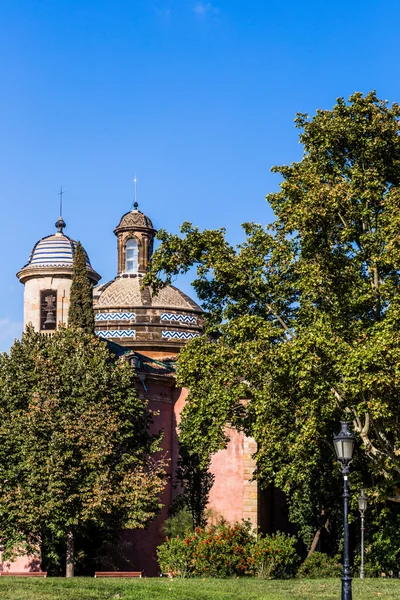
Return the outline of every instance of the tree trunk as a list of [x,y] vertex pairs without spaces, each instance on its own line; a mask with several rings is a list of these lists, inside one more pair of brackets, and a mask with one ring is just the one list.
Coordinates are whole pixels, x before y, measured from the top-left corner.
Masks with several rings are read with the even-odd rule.
[[75,565],[74,558],[74,538],[73,533],[70,528],[67,533],[66,542],[66,577],[74,577],[74,569]]
[[325,511],[323,511],[320,517],[320,525],[317,530],[315,534],[314,538],[307,556],[307,558],[309,557],[313,554],[317,547],[319,542],[322,530],[323,529],[327,527],[329,522],[329,518],[326,516]]
[[320,538],[321,532],[321,528],[319,527],[315,534],[314,538],[309,551],[307,555],[307,559],[308,558],[313,554],[316,549]]

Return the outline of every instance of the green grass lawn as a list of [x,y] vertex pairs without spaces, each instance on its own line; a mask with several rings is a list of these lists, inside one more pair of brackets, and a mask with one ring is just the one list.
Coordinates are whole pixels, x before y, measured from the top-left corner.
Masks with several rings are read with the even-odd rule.
[[[0,578],[0,600],[162,600],[296,600],[340,600],[341,580],[307,580],[267,581],[251,579],[230,579],[226,580],[206,579],[176,580],[160,579],[108,579],[78,578],[71,580],[54,578],[42,579],[16,578]],[[367,579],[362,581],[358,579],[353,581],[353,600],[400,600],[400,581],[392,580]]]

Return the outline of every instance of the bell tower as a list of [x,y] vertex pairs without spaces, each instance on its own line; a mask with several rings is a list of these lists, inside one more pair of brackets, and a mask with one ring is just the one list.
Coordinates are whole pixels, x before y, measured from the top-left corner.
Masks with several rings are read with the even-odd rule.
[[[35,330],[46,333],[52,333],[62,324],[67,324],[68,320],[69,300],[70,290],[72,282],[73,264],[76,242],[64,234],[63,229],[67,226],[61,216],[56,223],[57,232],[41,239],[34,246],[27,263],[16,275],[24,287],[24,328],[29,324],[33,325]],[[88,256],[85,251],[87,271],[90,280],[93,285],[99,282],[100,276],[92,267]]]
[[156,232],[150,219],[140,211],[138,209],[138,204],[135,200],[132,211],[124,214],[114,232],[117,237],[118,253],[118,276],[143,276],[147,271],[149,259],[153,252],[153,243]]

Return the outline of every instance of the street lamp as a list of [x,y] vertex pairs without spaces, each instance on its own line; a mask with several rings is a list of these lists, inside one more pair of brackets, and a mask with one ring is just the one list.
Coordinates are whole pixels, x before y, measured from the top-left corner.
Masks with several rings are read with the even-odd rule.
[[364,518],[365,512],[367,508],[367,497],[363,488],[358,498],[358,502],[359,510],[361,518],[361,559],[360,574],[360,578],[365,578],[364,559],[364,530],[365,532],[364,523]]
[[342,600],[352,600],[352,579],[350,574],[349,553],[349,540],[348,517],[348,502],[349,498],[348,481],[349,465],[352,460],[355,442],[355,437],[348,429],[348,422],[341,421],[341,431],[333,438],[334,446],[338,461],[341,463],[344,482],[344,491],[343,495],[344,503],[344,555],[342,585]]

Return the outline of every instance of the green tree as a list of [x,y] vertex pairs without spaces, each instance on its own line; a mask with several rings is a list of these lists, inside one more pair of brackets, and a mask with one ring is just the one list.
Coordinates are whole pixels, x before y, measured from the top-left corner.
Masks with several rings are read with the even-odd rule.
[[190,513],[192,521],[192,528],[205,526],[207,521],[206,515],[206,511],[209,499],[209,493],[216,477],[209,471],[210,459],[205,462],[197,454],[189,451],[189,449],[180,442],[179,447],[179,456],[176,477],[182,491],[175,499],[170,511],[170,515],[175,515],[181,512],[185,519],[185,510]]
[[150,458],[159,448],[159,437],[151,437],[148,432],[151,416],[144,401],[138,398],[135,389],[135,375],[127,361],[113,359],[105,343],[81,329],[65,328],[58,331],[50,339],[28,328],[21,340],[15,342],[9,354],[1,354],[0,362],[0,541],[4,547],[6,557],[20,552],[35,553],[43,546],[48,553],[56,552],[57,543],[63,539],[66,546],[66,576],[74,575],[75,553],[75,540],[82,532],[91,528],[121,527],[142,528],[158,513],[160,494],[164,486],[164,463]]
[[[158,236],[162,244],[152,257],[152,268],[145,281],[156,289],[170,282],[174,276],[195,266],[198,272],[192,284],[207,313],[206,335],[190,342],[179,356],[178,378],[190,391],[181,426],[182,441],[205,459],[226,444],[225,427],[229,422],[258,441],[257,464],[258,478],[266,484],[272,480],[292,498],[306,490],[314,490],[313,507],[314,517],[319,519],[339,478],[329,441],[340,418],[352,419],[364,452],[360,456],[368,486],[374,477],[376,498],[400,501],[400,307],[399,303],[400,243],[400,167],[399,106],[379,100],[373,92],[364,96],[355,92],[347,102],[340,97],[332,110],[319,110],[313,118],[300,113],[295,120],[305,152],[300,162],[272,169],[281,175],[280,191],[267,196],[277,220],[265,229],[261,225],[243,224],[246,240],[235,249],[225,239],[224,230],[201,232],[187,223],[180,228],[184,238],[161,231]],[[314,481],[321,481],[316,493]]]
[[76,243],[73,262],[73,267],[72,286],[71,284],[68,318],[68,323],[70,327],[80,327],[90,333],[94,332],[95,323],[94,318],[92,285],[89,279],[87,269],[87,256],[80,242]]

